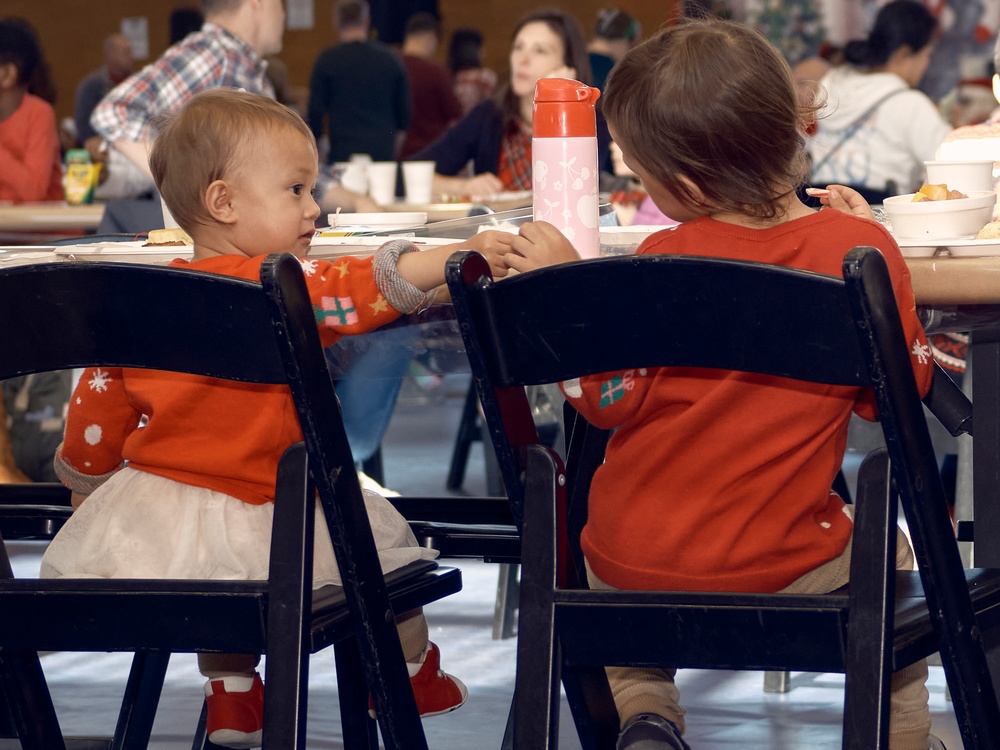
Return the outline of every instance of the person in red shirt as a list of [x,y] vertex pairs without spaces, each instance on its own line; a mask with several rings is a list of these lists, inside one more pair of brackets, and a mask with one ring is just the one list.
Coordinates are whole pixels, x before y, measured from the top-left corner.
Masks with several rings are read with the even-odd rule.
[[[44,577],[212,578],[251,580],[267,578],[276,469],[284,449],[303,438],[290,392],[286,386],[247,385],[182,374],[118,368],[92,368],[85,371],[71,401],[64,438],[54,461],[61,480],[73,490],[76,511],[47,549],[40,574]],[[193,261],[175,260],[175,266],[257,281],[266,254],[288,251],[301,259],[324,347],[344,336],[370,331],[429,303],[444,280],[445,261],[461,244],[420,251],[409,241],[386,242],[371,258],[340,257],[334,261],[306,259],[320,209],[311,194],[318,177],[316,142],[298,114],[266,97],[232,89],[213,89],[194,96],[155,139],[149,160],[155,183],[173,216],[194,241]],[[259,654],[199,654],[199,667],[207,678],[209,740],[230,747],[258,747],[262,730],[263,686],[256,669]],[[460,681],[441,671],[437,646],[429,642],[427,625],[421,610],[398,614],[397,624],[421,716],[453,711],[464,703],[468,692]],[[365,490],[365,499],[383,569],[390,570],[437,553],[418,546],[406,522],[382,496]],[[314,586],[340,582],[323,514],[317,512]],[[496,242],[497,232],[479,235],[465,245],[483,252],[502,276],[506,247]]]
[[400,159],[407,159],[437,139],[446,129],[463,115],[462,107],[455,94],[451,75],[445,67],[433,60],[440,40],[440,22],[430,13],[420,12],[412,15],[407,22],[402,48],[402,60],[407,71],[411,103],[411,121],[400,151]]
[[[583,377],[561,384],[566,397],[593,425],[614,431],[590,489],[587,523],[581,538],[591,588],[808,593],[830,592],[848,581],[853,523],[851,508],[830,488],[844,456],[849,418],[855,412],[871,420],[877,415],[868,389],[827,386],[724,370],[672,367],[624,371]],[[926,393],[932,377],[932,354],[916,314],[909,272],[894,238],[877,222],[851,214],[857,196],[832,190],[827,200],[843,210],[807,208],[796,195],[806,170],[801,129],[807,112],[797,100],[795,81],[783,56],[757,31],[730,21],[693,21],[668,28],[626,54],[610,74],[602,104],[614,141],[660,211],[682,223],[647,237],[637,253],[683,254],[760,262],[840,276],[843,255],[855,245],[875,246],[883,252],[889,269],[919,392]],[[688,750],[674,670],[617,668],[607,668],[622,726],[617,750]],[[889,748],[896,750],[941,748],[932,734],[923,661],[893,674]],[[531,223],[507,240],[515,251],[505,260],[518,271],[578,257],[569,242],[551,224]],[[911,569],[914,557],[902,532],[898,534],[897,567]]]
[[29,92],[29,84],[43,60],[36,34],[26,21],[15,18],[0,19],[0,200],[16,203],[31,201],[57,201],[63,199],[62,174],[59,138],[54,110],[49,103]]

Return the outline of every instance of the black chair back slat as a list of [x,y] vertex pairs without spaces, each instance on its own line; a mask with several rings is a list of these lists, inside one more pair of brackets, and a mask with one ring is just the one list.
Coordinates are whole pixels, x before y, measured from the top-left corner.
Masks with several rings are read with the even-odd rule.
[[[584,748],[609,748],[618,729],[601,664],[838,670],[846,672],[844,748],[885,748],[888,735],[890,672],[940,649],[966,747],[1000,747],[1000,717],[981,630],[999,625],[1000,570],[963,570],[885,260],[875,248],[855,248],[845,258],[843,279],[781,267],[711,258],[660,255],[591,260],[538,270],[495,282],[484,259],[471,251],[454,254],[446,273],[487,423],[514,513],[524,529],[514,747],[555,747],[560,674]],[[603,372],[666,366],[716,368],[873,390],[888,446],[865,459],[860,469],[849,588],[819,596],[685,592],[588,591],[579,545],[592,475],[602,461],[610,433],[591,424],[566,404],[566,464],[538,439],[523,388]],[[937,366],[925,403],[952,434],[971,433],[971,403]],[[897,495],[909,524],[920,573],[895,571]]]

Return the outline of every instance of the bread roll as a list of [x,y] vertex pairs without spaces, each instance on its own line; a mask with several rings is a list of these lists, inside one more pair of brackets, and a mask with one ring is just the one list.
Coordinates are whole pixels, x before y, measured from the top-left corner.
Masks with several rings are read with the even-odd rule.
[[150,230],[148,234],[147,242],[143,247],[156,246],[189,246],[193,245],[193,240],[183,229],[177,228],[162,229]]

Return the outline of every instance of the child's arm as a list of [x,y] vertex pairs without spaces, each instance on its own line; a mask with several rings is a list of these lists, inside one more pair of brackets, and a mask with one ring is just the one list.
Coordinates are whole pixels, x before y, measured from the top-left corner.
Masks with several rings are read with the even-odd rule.
[[445,283],[444,269],[448,258],[457,251],[465,249],[474,250],[483,255],[490,264],[494,277],[502,277],[507,274],[508,268],[505,259],[511,248],[505,241],[509,234],[497,231],[486,231],[478,234],[466,241],[452,245],[440,246],[417,252],[406,253],[400,256],[397,262],[397,271],[402,278],[423,291],[429,291]]
[[567,399],[589,422],[602,429],[612,429],[621,425],[634,416],[642,404],[654,378],[660,370],[643,368],[624,371],[597,374],[574,379],[560,383],[560,387]]
[[509,234],[505,237],[499,238],[501,242],[509,244],[512,251],[504,257],[509,268],[522,272],[546,266],[580,260],[580,256],[567,238],[554,226],[549,223],[540,221],[521,224],[518,235]]
[[141,416],[131,405],[124,387],[121,368],[90,368],[83,373],[70,401],[63,441],[57,449],[53,466],[63,484],[72,490],[74,508],[121,468],[123,442],[138,426]]

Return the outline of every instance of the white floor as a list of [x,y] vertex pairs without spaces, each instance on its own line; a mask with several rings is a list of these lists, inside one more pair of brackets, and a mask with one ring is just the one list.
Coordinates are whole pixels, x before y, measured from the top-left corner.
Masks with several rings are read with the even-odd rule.
[[[762,674],[687,670],[677,678],[688,713],[688,740],[694,750],[745,750],[752,748],[833,750],[840,747],[843,683],[842,675],[793,673],[790,693],[764,694]],[[471,690],[468,702],[460,711],[428,720],[425,725],[430,747],[442,750],[488,749],[500,747],[513,688],[516,639],[493,640],[491,636],[498,567],[477,562],[463,562],[464,591],[427,609],[432,639],[441,646],[444,669],[461,677]],[[409,494],[441,493],[465,389],[461,383],[453,389],[447,384],[429,391],[407,388],[384,444],[387,485]],[[66,735],[111,734],[129,660],[127,655],[48,654],[42,659]],[[178,655],[173,658],[155,727],[153,750],[188,750],[202,701],[201,681],[192,656]],[[332,653],[314,656],[310,671],[309,748],[342,748]],[[935,732],[953,750],[962,746],[940,667],[931,667],[929,690]],[[470,462],[465,489],[470,494],[483,493],[485,484],[481,448],[476,445]],[[21,545],[14,561],[20,575],[37,571],[38,546]],[[575,750],[579,748],[568,710],[563,707],[560,748]]]

